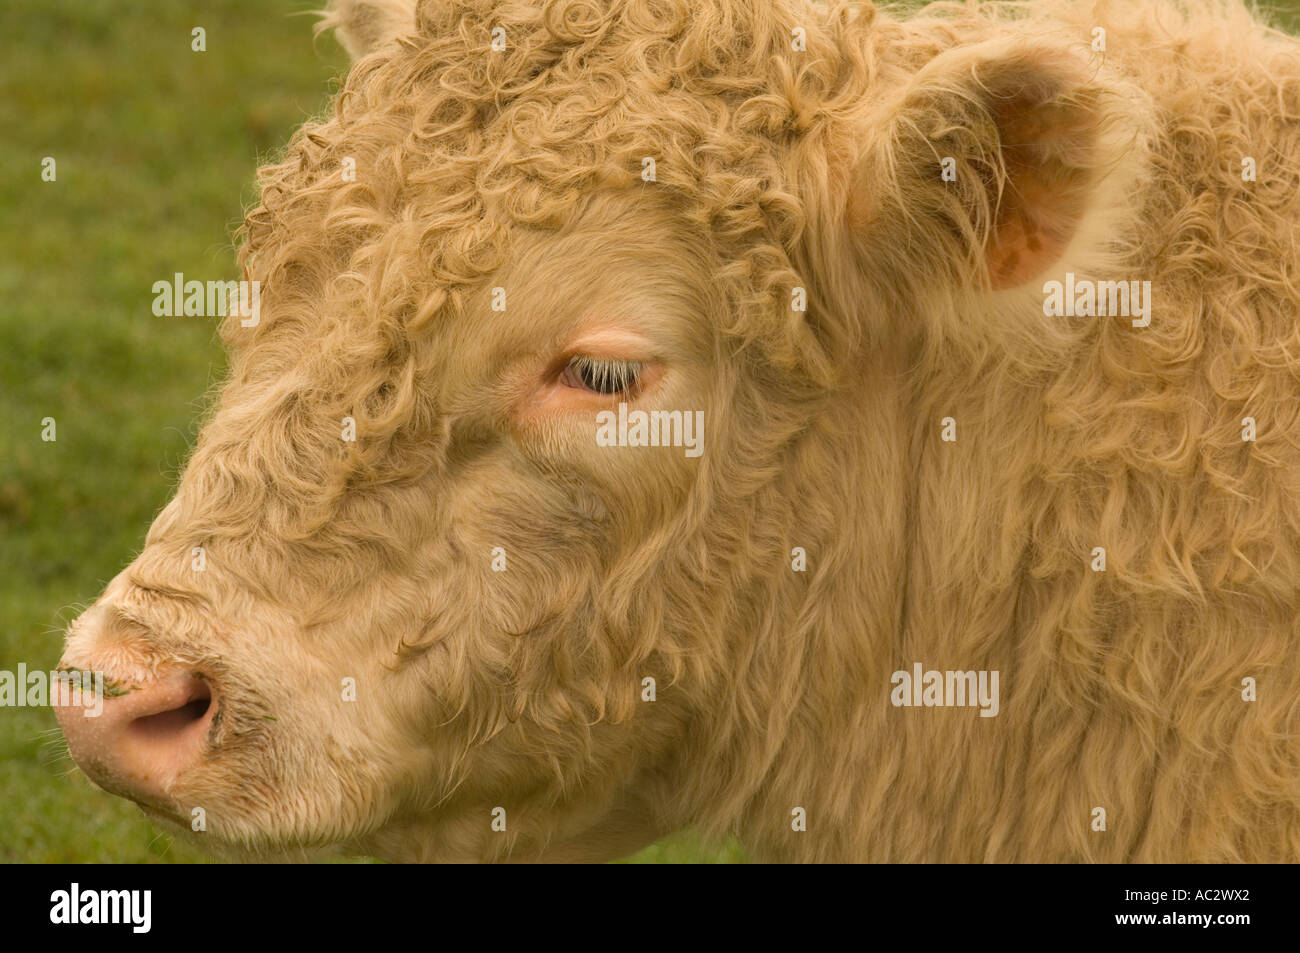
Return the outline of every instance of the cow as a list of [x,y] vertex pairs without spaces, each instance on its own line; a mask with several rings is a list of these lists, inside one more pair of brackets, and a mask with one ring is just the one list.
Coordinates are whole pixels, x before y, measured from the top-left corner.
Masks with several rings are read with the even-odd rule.
[[936,4],[917,11],[799,0],[346,0],[326,20],[355,59],[327,117],[305,124],[260,176],[260,199],[237,234],[242,280],[259,288],[258,314],[234,308],[220,325],[231,368],[176,487],[137,556],[70,627],[62,667],[104,676],[103,715],[88,718],[65,694],[57,711],[73,757],[95,782],[218,850],[252,858],[354,853],[396,861],[605,861],[684,828],[738,840],[755,861],[1022,862],[1300,861],[1300,44],[1233,0]]

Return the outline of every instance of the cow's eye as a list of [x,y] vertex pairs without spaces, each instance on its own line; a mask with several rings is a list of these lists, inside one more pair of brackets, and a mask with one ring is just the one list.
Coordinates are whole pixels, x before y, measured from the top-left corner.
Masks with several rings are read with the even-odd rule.
[[565,368],[560,380],[568,386],[606,395],[624,394],[635,390],[642,370],[642,362],[601,359],[584,356],[574,356]]

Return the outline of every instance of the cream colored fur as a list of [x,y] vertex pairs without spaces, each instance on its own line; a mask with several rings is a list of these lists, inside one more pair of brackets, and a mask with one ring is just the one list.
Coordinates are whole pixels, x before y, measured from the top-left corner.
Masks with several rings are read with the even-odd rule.
[[[142,553],[71,635],[69,660],[87,663],[116,643],[115,665],[186,661],[226,687],[224,735],[176,801],[207,805],[215,838],[263,851],[334,843],[396,860],[608,859],[683,827],[739,836],[756,859],[804,861],[1298,861],[1300,841],[1300,46],[1229,2],[943,4],[916,14],[779,0],[426,2],[403,30],[401,5],[340,3],[336,16],[359,59],[327,120],[307,125],[262,177],[262,198],[243,228],[241,264],[264,288],[261,326],[226,325],[232,373],[177,490]],[[579,322],[618,318],[649,335],[669,370],[654,402],[706,411],[705,455],[596,448],[590,420],[519,421],[512,374],[559,347]],[[1044,317],[1042,282],[1064,274],[1153,282],[1154,319]],[[890,676],[912,666],[1001,672],[1001,712],[891,706]],[[1032,281],[1000,288],[988,263],[1019,203],[1058,222],[1069,241]],[[998,112],[1027,89],[1038,132]],[[202,578],[186,571],[193,545],[209,552]],[[956,184],[938,177],[945,154],[959,160]],[[343,417],[357,419],[357,443],[339,440]],[[346,677],[358,679],[358,702],[338,700]],[[1242,157],[1258,160],[1258,182],[1242,181]],[[807,288],[809,311],[791,310],[793,288]],[[491,310],[491,288],[507,289],[507,311]],[[1090,49],[1095,26],[1108,31],[1105,55]],[[940,441],[942,418],[955,418],[957,441]],[[491,830],[492,808],[506,808],[507,832]],[[491,571],[494,546],[508,554],[508,571]],[[1257,679],[1258,701],[1243,701],[1242,679]],[[1242,441],[1245,416],[1258,420],[1258,440]]]

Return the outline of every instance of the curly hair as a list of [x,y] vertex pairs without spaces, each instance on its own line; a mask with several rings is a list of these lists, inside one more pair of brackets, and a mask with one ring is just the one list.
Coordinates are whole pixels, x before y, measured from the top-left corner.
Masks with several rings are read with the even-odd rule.
[[[678,520],[655,528],[599,580],[537,569],[544,602],[597,593],[570,614],[585,638],[516,640],[509,692],[475,671],[450,704],[475,711],[475,742],[532,706],[532,752],[545,751],[566,794],[583,784],[572,771],[636,705],[611,687],[652,657],[687,686],[695,712],[643,788],[665,825],[688,818],[714,833],[742,830],[760,855],[800,859],[983,860],[1232,860],[1300,857],[1300,669],[1295,656],[1300,598],[1300,270],[1300,47],[1229,1],[938,3],[905,20],[867,5],[701,0],[422,0],[409,28],[356,62],[327,120],[302,127],[279,162],[261,171],[261,202],[245,219],[239,262],[264,287],[262,323],[225,322],[232,378],[185,474],[185,494],[155,528],[310,547],[331,566],[299,565],[303,593],[392,564],[404,541],[382,495],[354,491],[400,485],[442,465],[451,439],[433,331],[473,321],[474,296],[510,261],[521,235],[559,233],[614,192],[636,196],[699,240],[717,304],[706,316],[746,398],[725,424],[744,453],[706,457]],[[985,255],[1025,194],[1015,176],[1036,165],[987,106],[1015,83],[964,59],[968,45],[1039,43],[1021,62],[1047,62],[1038,96],[1054,110],[1092,118],[1086,136],[1058,141],[1038,193],[1091,195],[1057,267],[1090,276],[1143,275],[1158,289],[1158,317],[1140,334],[1122,320],[1043,318],[1038,288],[998,289]],[[900,717],[885,704],[888,673],[920,657],[932,665],[1001,671],[1009,693],[994,724],[945,710]],[[978,173],[949,188],[927,170],[954,153]],[[824,834],[805,838],[788,829],[791,807],[806,807]],[[1108,837],[1093,837],[1086,816],[1099,803],[1115,818]],[[814,554],[812,572],[792,575],[785,557],[797,545]],[[1235,692],[1244,676],[1271,682],[1251,706]],[[941,444],[934,424],[958,417],[962,439]],[[1112,38],[1105,56],[1091,56],[1087,40],[1099,26]],[[252,555],[251,586],[283,557]],[[357,421],[356,442],[337,439],[344,416]],[[1258,439],[1242,440],[1244,418],[1259,421]],[[1243,158],[1268,172],[1244,181]],[[808,311],[788,305],[802,286]]]

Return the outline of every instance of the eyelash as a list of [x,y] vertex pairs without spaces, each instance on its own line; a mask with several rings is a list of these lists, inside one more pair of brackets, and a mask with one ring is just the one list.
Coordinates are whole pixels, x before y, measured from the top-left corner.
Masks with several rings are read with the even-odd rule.
[[642,362],[598,359],[579,355],[570,359],[561,376],[562,381],[569,386],[599,394],[612,395],[627,393],[636,387],[642,371]]

